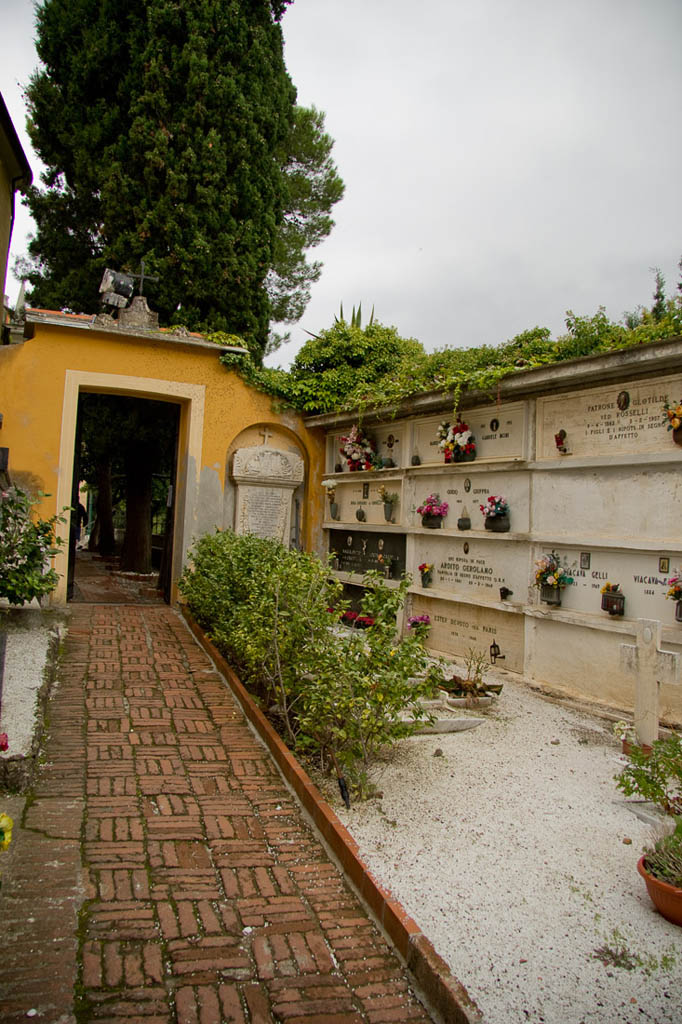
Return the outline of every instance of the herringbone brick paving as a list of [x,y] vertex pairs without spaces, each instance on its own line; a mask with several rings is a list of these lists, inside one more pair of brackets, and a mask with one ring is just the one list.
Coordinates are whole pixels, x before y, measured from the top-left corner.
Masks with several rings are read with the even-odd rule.
[[[374,1024],[431,1019],[410,990],[407,975],[307,825],[263,747],[252,734],[224,684],[175,611],[165,607],[74,605],[53,701],[46,755],[5,868],[1,901],[4,939],[14,936],[0,962],[4,1020],[24,1020],[30,1008],[36,1021],[71,1021],[74,991],[77,1021],[206,1024],[279,1021],[289,1024]],[[76,907],[82,904],[76,932]]]

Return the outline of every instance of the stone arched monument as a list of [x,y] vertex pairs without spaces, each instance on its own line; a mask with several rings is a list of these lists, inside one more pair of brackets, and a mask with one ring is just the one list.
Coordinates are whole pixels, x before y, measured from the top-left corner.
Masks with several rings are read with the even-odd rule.
[[275,539],[286,545],[290,545],[292,521],[292,507],[294,492],[304,480],[304,461],[298,454],[265,446],[239,448],[233,455],[232,476],[237,489],[234,528],[236,533],[244,534],[249,533],[260,537]]

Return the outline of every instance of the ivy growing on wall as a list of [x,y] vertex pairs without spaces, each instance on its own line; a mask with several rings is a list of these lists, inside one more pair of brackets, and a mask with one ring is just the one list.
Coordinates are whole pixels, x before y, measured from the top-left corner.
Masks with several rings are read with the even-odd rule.
[[[301,411],[320,413],[349,410],[363,411],[367,407],[392,409],[408,398],[435,390],[452,395],[455,409],[464,390],[485,392],[494,397],[499,381],[515,373],[576,358],[630,348],[682,335],[682,294],[665,301],[663,311],[640,309],[636,315],[626,314],[624,323],[611,322],[602,306],[592,317],[580,316],[569,310],[566,316],[566,333],[553,341],[547,328],[536,326],[498,346],[486,345],[468,348],[443,348],[428,354],[417,340],[399,337],[397,330],[374,321],[364,329],[341,320],[309,341],[298,353],[289,371],[257,366],[250,357],[226,353],[220,360],[256,388]],[[212,335],[216,342],[226,344],[226,335]]]

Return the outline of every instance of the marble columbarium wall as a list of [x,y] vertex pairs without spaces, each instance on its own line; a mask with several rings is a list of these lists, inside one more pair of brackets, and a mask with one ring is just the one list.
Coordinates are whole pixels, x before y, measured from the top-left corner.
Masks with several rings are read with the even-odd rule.
[[[682,568],[682,449],[664,423],[663,404],[682,402],[682,373],[670,371],[682,364],[674,345],[650,346],[648,352],[577,361],[554,381],[550,370],[523,373],[523,382],[500,387],[499,400],[460,409],[476,439],[475,461],[446,464],[436,436],[440,422],[453,419],[445,407],[404,416],[388,421],[366,417],[362,425],[385,461],[383,469],[351,472],[340,451],[342,437],[348,434],[351,422],[327,419],[326,479],[336,482],[333,519],[329,501],[324,525],[337,574],[357,596],[364,570],[382,567],[390,554],[392,586],[405,569],[413,578],[406,614],[430,614],[432,625],[428,643],[434,652],[458,657],[498,645],[502,667],[558,692],[582,697],[644,716],[657,705],[663,722],[682,723],[682,622],[676,621],[676,603],[666,598],[669,578]],[[534,582],[535,560],[554,550],[575,581],[561,592],[561,606],[545,604]],[[489,532],[479,508],[491,494],[506,496],[510,510],[510,532]],[[432,493],[450,506],[440,529],[425,528],[416,509]],[[604,583],[619,584],[626,601],[622,617],[601,610]],[[400,495],[387,520],[379,489]],[[430,585],[422,587],[417,566],[425,561],[434,565]]]

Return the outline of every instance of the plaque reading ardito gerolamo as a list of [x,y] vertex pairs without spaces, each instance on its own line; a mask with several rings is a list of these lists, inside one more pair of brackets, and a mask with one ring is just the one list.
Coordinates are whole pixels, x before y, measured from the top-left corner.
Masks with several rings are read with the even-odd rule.
[[250,534],[265,538],[275,539],[288,546],[290,538],[293,491],[304,481],[304,463],[299,455],[264,446],[256,446],[237,450],[234,454],[232,475],[237,487],[237,495],[235,515],[235,533]]

